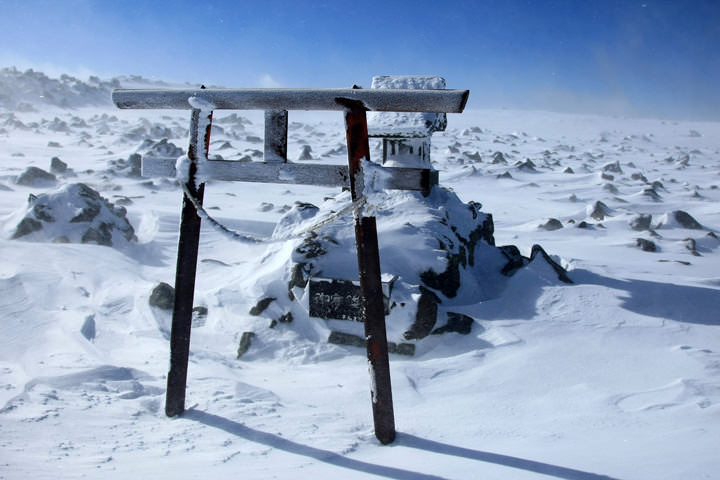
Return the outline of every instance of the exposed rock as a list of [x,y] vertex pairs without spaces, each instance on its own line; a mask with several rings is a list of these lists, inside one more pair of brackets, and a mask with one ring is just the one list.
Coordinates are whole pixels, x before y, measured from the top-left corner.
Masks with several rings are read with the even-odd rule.
[[549,218],[544,224],[539,225],[539,228],[549,231],[552,231],[557,230],[563,228],[563,226],[562,222],[557,219],[553,218]]
[[527,159],[523,162],[516,162],[515,166],[520,170],[532,172],[536,172],[537,171],[535,167],[536,167],[535,163],[530,160],[531,159]]
[[496,151],[492,156],[492,164],[506,164],[508,163],[503,153],[499,151]]
[[541,246],[536,244],[532,246],[530,261],[531,262],[535,261],[539,257],[543,259],[550,265],[557,275],[559,280],[565,283],[572,284],[573,282],[569,277],[566,270],[559,264],[549,256]]
[[94,315],[88,315],[85,319],[81,328],[81,333],[87,340],[91,341],[95,338],[96,334],[96,324],[95,320]]
[[140,154],[136,153],[132,153],[128,158],[127,162],[129,166],[129,169],[127,173],[130,177],[141,177],[141,162],[142,158]]
[[641,173],[639,172],[635,172],[631,175],[631,179],[643,182],[644,183],[648,183],[648,179]]
[[81,242],[87,244],[95,244],[99,245],[112,246],[112,233],[106,224],[101,224],[98,228],[90,227],[88,229],[81,238]]
[[418,301],[416,314],[414,323],[411,326],[402,336],[407,340],[414,340],[424,338],[430,334],[437,320],[438,305],[440,301],[439,297],[429,290],[425,288],[421,287],[421,294]]
[[691,238],[687,238],[683,240],[685,243],[685,247],[692,255],[697,256],[701,256],[701,255],[697,250],[697,243],[695,239]]
[[640,214],[630,219],[629,224],[630,228],[636,231],[642,231],[649,230],[652,220],[652,215],[646,214]]
[[447,312],[447,324],[432,331],[432,335],[441,334],[449,332],[456,332],[465,335],[470,334],[475,321],[472,317],[459,313],[451,312]]
[[653,200],[654,201],[658,202],[662,201],[662,198],[657,192],[654,188],[645,188],[641,193],[642,195],[647,197]]
[[237,351],[237,359],[239,359],[251,348],[252,341],[255,336],[255,332],[248,332],[250,331],[242,333],[241,337]]
[[662,217],[658,223],[657,228],[667,227],[668,228],[677,227],[696,230],[703,229],[703,226],[689,214],[686,211],[679,210],[669,212]]
[[120,159],[110,160],[109,163],[111,167],[109,173],[135,178],[141,177],[141,170],[142,156],[138,153],[133,153],[126,159]]
[[415,352],[415,344],[407,343],[400,343],[388,342],[388,352],[403,355],[409,356],[413,356]]
[[288,296],[290,300],[294,300],[295,296],[292,290],[296,287],[305,288],[308,281],[306,273],[307,264],[303,262],[299,262],[294,264],[291,270],[290,279],[288,283]]
[[285,313],[279,317],[277,321],[280,323],[292,323],[294,319],[294,318],[291,312],[287,312]]
[[160,282],[156,287],[154,287],[149,298],[149,305],[155,307],[165,310],[171,310],[174,308],[175,290],[172,286],[164,282]]
[[33,166],[29,166],[16,178],[15,182],[19,185],[37,187],[49,187],[53,186],[57,183],[57,179],[55,175],[40,168]]
[[331,331],[330,335],[328,338],[328,343],[340,345],[345,345],[359,347],[366,347],[366,342],[365,338],[360,336],[336,331]]
[[192,310],[193,321],[197,321],[206,318],[209,312],[207,307],[205,306],[195,306]]
[[147,138],[137,150],[145,156],[159,158],[177,158],[181,156],[185,153],[184,150],[165,138],[156,142]]
[[68,165],[64,162],[58,157],[51,157],[50,169],[51,173],[56,174],[65,174],[68,170]]
[[249,311],[250,315],[257,316],[261,315],[276,298],[272,297],[265,297],[258,301]]
[[525,266],[529,260],[525,257],[522,256],[518,248],[513,245],[508,245],[504,246],[500,246],[499,248],[502,254],[506,257],[507,261],[506,265],[502,268],[501,273],[507,276],[511,276],[519,269]]
[[574,174],[574,170],[570,167],[566,167],[563,171],[563,173],[570,174]]
[[[328,338],[328,343],[363,348],[367,347],[365,337],[357,335],[336,331],[332,331]],[[396,343],[387,341],[388,353],[392,353],[409,356],[414,355],[416,345],[407,343]]]
[[302,244],[296,248],[296,252],[304,256],[309,259],[318,257],[327,253],[327,250],[323,247],[323,243],[315,232],[312,232],[304,239]]
[[467,159],[473,162],[481,162],[482,160],[480,153],[476,151],[474,153],[472,152],[466,151],[462,153]]
[[310,145],[303,145],[297,159],[302,161],[305,160],[312,160],[313,158],[312,153],[312,149]]
[[[661,190],[667,191],[667,190],[662,182],[658,180],[654,180],[650,185],[652,188],[656,190],[656,191]],[[670,180],[671,184],[677,182],[673,179]]]
[[592,205],[588,207],[587,212],[588,210],[588,215],[594,219],[599,221],[603,220],[606,216],[610,216],[611,210],[608,206],[601,201],[596,201]]
[[11,238],[16,239],[30,234],[34,232],[42,230],[43,226],[41,222],[30,217],[26,217],[21,220],[18,224],[14,233]]
[[656,244],[652,241],[647,239],[641,238],[637,238],[636,241],[636,245],[642,250],[646,252],[656,252],[657,248]]
[[607,191],[613,194],[617,194],[619,191],[616,186],[611,183],[607,183],[602,186],[603,190]]
[[[467,239],[454,232],[459,243],[456,249],[440,240],[440,250],[446,250],[447,266],[445,272],[437,273],[431,269],[420,273],[420,279],[430,288],[441,291],[446,297],[451,298],[455,296],[460,285],[460,267],[474,266],[475,260],[475,246],[482,240],[490,245],[494,245],[494,227],[492,215],[486,213],[484,218],[469,235]],[[472,215],[477,219],[477,212]]]
[[609,163],[603,165],[602,169],[604,172],[623,173],[622,169],[618,160],[617,162]]
[[684,167],[688,166],[690,158],[689,154],[685,153],[678,158],[676,162],[678,166]]

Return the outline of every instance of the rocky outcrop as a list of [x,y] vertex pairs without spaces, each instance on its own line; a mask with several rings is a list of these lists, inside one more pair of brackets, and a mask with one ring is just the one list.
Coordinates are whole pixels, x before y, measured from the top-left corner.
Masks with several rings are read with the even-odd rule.
[[16,239],[20,238],[37,241],[49,241],[69,243],[91,243],[107,246],[117,246],[136,241],[134,229],[127,219],[125,207],[116,207],[92,188],[82,183],[65,185],[58,190],[50,193],[29,196],[27,205],[20,214],[12,238]]
[[[524,257],[516,246],[495,246],[493,216],[483,212],[477,202],[464,203],[451,191],[436,186],[426,198],[419,193],[405,192],[378,193],[369,198],[366,207],[378,212],[377,218],[388,341],[401,350],[430,335],[448,333],[466,334],[480,326],[471,318],[453,311],[453,306],[495,298],[501,294],[508,277],[534,262],[545,262],[560,282],[571,283],[566,270],[539,246],[534,246],[529,257]],[[266,285],[253,312],[269,319],[271,327],[280,327],[279,312],[303,312],[312,320],[325,322],[332,330],[331,343],[364,346],[362,298],[357,285],[358,278],[353,219],[349,206],[349,192],[328,198],[320,206],[298,203],[279,221],[273,235],[277,239],[297,238],[292,249],[271,246],[273,262],[278,265],[276,254],[290,255],[279,275],[285,283],[288,295],[280,295],[276,280]],[[262,308],[269,299],[273,308]]]

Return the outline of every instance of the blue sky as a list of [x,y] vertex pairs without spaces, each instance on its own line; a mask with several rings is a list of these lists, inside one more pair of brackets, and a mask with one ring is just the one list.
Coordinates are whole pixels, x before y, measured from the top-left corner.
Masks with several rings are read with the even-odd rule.
[[438,74],[445,77],[449,88],[470,88],[470,108],[496,107],[529,108],[677,118],[720,119],[720,0],[659,1],[647,0],[443,1],[296,1],[30,0],[0,0],[0,66],[32,67],[50,74],[65,72],[79,76],[133,74],[173,81],[186,81],[234,87],[345,87],[354,84],[369,86],[373,74]]

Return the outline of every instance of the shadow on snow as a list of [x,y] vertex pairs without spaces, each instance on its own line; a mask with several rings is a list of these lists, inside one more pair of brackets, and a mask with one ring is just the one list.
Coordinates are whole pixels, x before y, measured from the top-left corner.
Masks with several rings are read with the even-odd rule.
[[[216,415],[196,410],[187,410],[182,417],[226,432],[249,441],[254,442],[297,455],[308,457],[334,466],[399,480],[440,480],[444,477],[388,466],[380,465],[354,459],[329,451],[305,445],[265,432],[253,429],[242,424]],[[582,480],[615,480],[611,477],[520,458],[470,449],[428,440],[408,434],[399,433],[394,444],[388,448],[406,447],[421,450],[519,469],[563,479]]]
[[592,284],[623,291],[627,294],[621,297],[622,307],[632,312],[652,317],[665,318],[680,322],[708,325],[720,325],[720,318],[717,314],[720,309],[720,290],[711,288],[700,287],[633,279],[621,280],[602,276],[586,270],[576,270],[570,273],[574,281],[579,284]]
[[619,291],[620,307],[629,311],[645,316],[668,319],[679,322],[708,325],[720,325],[720,317],[715,312],[720,311],[720,290],[706,287],[682,285],[635,279],[617,279],[603,276],[584,269],[577,269],[568,273],[575,284],[570,285],[546,283],[535,281],[511,283],[501,297],[478,304],[467,310],[468,314],[480,320],[521,319],[532,319],[539,313],[537,304],[546,286],[559,286],[570,289],[575,285],[595,285]]

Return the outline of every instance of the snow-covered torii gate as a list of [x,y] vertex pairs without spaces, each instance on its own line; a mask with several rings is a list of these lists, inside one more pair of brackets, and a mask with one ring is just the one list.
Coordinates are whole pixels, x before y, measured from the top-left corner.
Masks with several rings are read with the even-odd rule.
[[[194,204],[202,204],[205,183],[196,184],[196,179],[297,184],[350,187],[352,202],[359,206],[364,196],[363,161],[370,161],[366,111],[462,113],[469,94],[468,90],[353,89],[197,89],[167,90],[163,89],[115,90],[112,95],[115,105],[122,109],[192,109],[187,162],[177,162],[188,172],[176,172],[185,183],[176,269],[175,294],[170,343],[170,369],[168,375],[165,412],[169,417],[184,413],[192,313],[201,220]],[[381,444],[391,443],[395,437],[395,429],[376,224],[375,217],[366,217],[358,207],[355,211],[355,231],[368,361],[370,366],[372,404],[375,433]],[[287,126],[288,110],[324,110],[344,112],[349,166],[311,164],[300,165],[287,162]],[[213,110],[265,110],[264,162],[242,162],[207,159]],[[428,192],[437,181],[437,172],[426,168],[385,168],[387,188]],[[143,175],[174,176],[175,162],[166,160],[150,162],[143,158]]]

